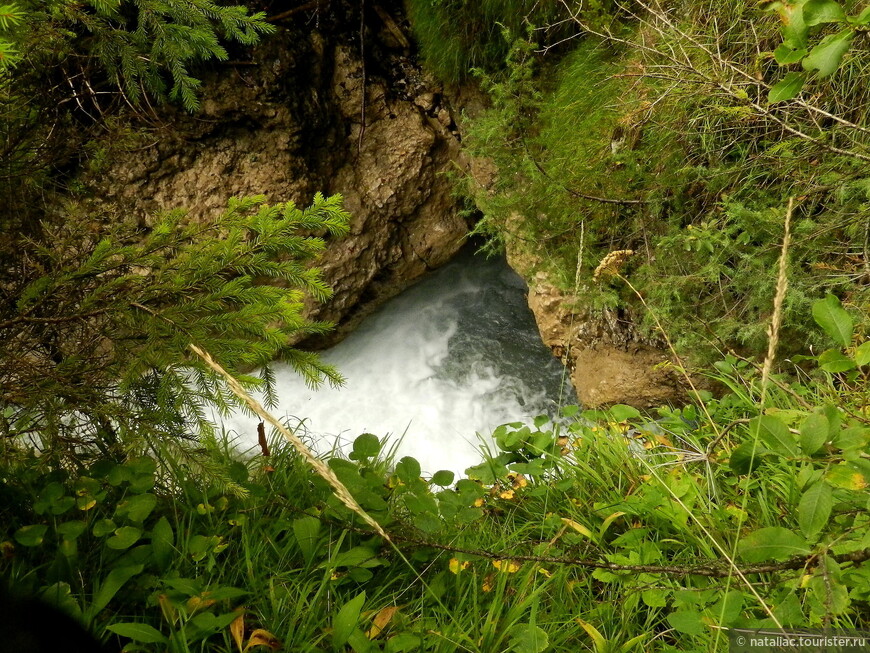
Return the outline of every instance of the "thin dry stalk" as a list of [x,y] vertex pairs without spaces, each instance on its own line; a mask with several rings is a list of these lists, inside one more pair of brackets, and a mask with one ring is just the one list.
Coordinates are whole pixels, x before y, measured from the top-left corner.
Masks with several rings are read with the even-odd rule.
[[794,201],[793,196],[789,201],[785,219],[783,243],[779,260],[776,290],[774,301],[774,309],[770,325],[768,329],[768,348],[762,370],[762,377],[761,406],[764,406],[772,368],[774,363],[782,320],[782,308],[788,285],[787,273],[788,253],[790,241],[790,225],[793,211]]
[[205,351],[191,343],[188,347],[212,369],[224,378],[231,391],[262,419],[268,422],[278,430],[296,449],[310,465],[314,468],[315,472],[323,478],[332,486],[334,493],[344,505],[357,514],[383,538],[392,543],[390,538],[384,530],[355,500],[343,483],[335,476],[334,472],[315,456],[311,450],[293,433],[282,424],[249,395],[234,377],[225,370]]

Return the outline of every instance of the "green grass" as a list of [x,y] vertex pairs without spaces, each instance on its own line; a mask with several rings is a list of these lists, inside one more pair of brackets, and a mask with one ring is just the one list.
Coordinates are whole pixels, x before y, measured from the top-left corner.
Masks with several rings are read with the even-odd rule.
[[[291,449],[275,441],[272,456],[240,459],[229,448],[211,447],[207,467],[236,483],[215,482],[165,448],[81,468],[55,468],[20,449],[7,449],[2,468],[2,572],[18,588],[47,595],[117,647],[129,651],[235,651],[234,631],[245,644],[273,637],[291,651],[714,651],[728,648],[722,628],[789,626],[869,627],[870,576],[865,565],[844,558],[868,549],[866,503],[870,484],[867,345],[856,336],[840,352],[853,369],[832,374],[821,370],[801,384],[774,379],[762,407],[759,375],[751,364],[730,357],[709,373],[731,391],[718,398],[703,393],[697,403],[644,415],[625,405],[600,412],[565,408],[561,417],[499,427],[494,434],[497,450],[458,483],[445,474],[423,479],[413,459],[390,460],[370,435],[356,440],[351,460],[332,458],[329,464],[363,507],[392,535],[392,544],[383,540],[332,496],[328,487]],[[814,511],[806,506],[816,493],[831,498]],[[844,326],[843,314],[833,307],[830,319]],[[758,563],[772,565],[771,572],[752,572]],[[807,562],[789,567],[792,554]],[[686,570],[713,569],[712,577]]]

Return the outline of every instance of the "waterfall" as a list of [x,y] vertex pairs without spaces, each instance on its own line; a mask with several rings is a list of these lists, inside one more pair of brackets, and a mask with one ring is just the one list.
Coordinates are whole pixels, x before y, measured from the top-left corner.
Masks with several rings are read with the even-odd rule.
[[[480,447],[491,443],[489,433],[500,424],[552,413],[561,405],[577,402],[563,369],[543,344],[525,299],[526,285],[501,259],[486,259],[467,248],[454,260],[380,308],[341,343],[321,353],[324,360],[336,366],[348,381],[344,387],[311,389],[287,366],[276,365],[278,409],[272,412],[309,439],[320,453],[336,447],[345,449],[361,432],[390,437],[388,446],[397,446],[396,455],[417,457],[426,473],[448,468],[458,474],[481,461]],[[246,450],[256,444],[256,419],[238,414],[222,419],[224,427],[238,434],[238,446]]]

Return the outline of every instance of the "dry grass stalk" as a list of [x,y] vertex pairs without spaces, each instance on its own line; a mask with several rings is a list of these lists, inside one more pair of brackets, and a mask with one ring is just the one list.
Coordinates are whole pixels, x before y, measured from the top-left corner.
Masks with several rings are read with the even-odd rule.
[[785,218],[784,233],[783,241],[779,260],[776,290],[774,301],[774,309],[770,325],[767,332],[768,336],[768,349],[762,369],[762,387],[761,404],[764,405],[768,386],[777,348],[782,319],[782,308],[788,285],[787,271],[788,253],[790,242],[790,226],[793,210],[794,198],[790,198]]
[[359,505],[348,490],[336,476],[333,471],[314,455],[312,451],[293,433],[268,412],[254,399],[249,395],[234,377],[225,370],[206,352],[191,343],[189,348],[198,356],[212,369],[225,379],[230,389],[237,397],[245,402],[260,418],[274,426],[296,449],[314,469],[316,473],[326,480],[332,487],[335,495],[351,510],[357,514],[380,535],[387,541],[391,541],[384,529]]

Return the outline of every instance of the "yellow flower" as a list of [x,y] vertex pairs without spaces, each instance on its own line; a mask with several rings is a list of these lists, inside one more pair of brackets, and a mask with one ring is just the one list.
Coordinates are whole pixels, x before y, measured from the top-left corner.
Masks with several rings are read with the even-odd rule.
[[454,574],[458,574],[461,570],[465,569],[470,565],[470,561],[460,561],[456,558],[451,558],[449,562],[449,570]]
[[520,569],[521,565],[517,562],[510,560],[495,560],[491,562],[495,568],[504,573],[515,573]]
[[476,507],[480,507],[483,506],[484,502],[484,499],[482,498],[477,498],[474,502],[474,504],[472,504]]
[[551,577],[551,571],[550,573],[547,569],[540,567],[536,569],[538,573],[540,573],[546,577],[549,578]]
[[503,499],[510,499],[514,498],[514,490],[510,489],[500,492],[499,496]]

